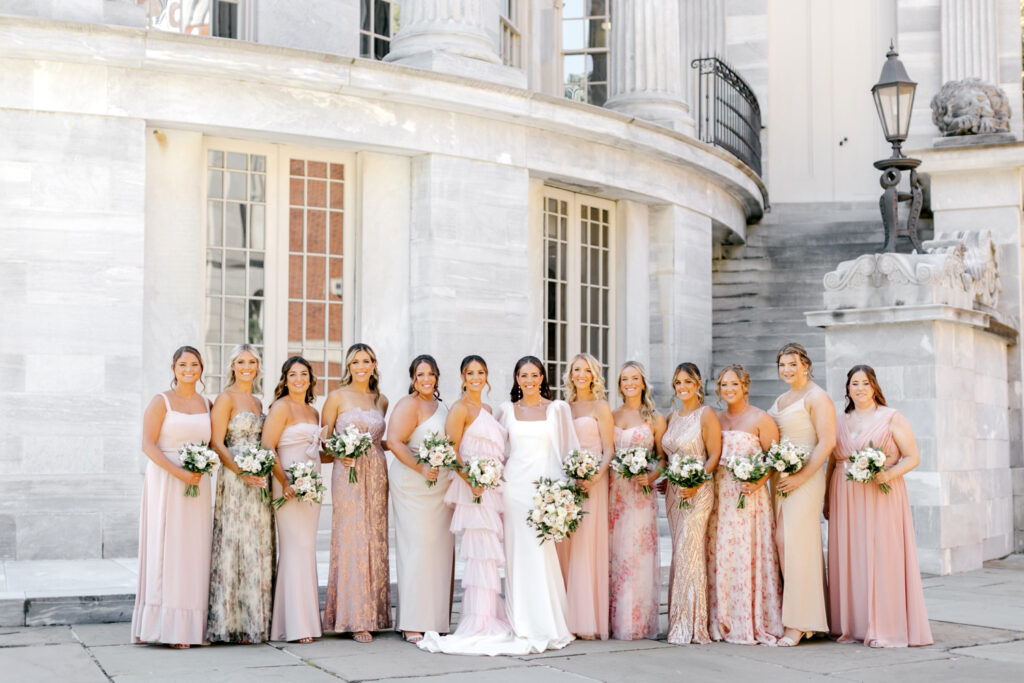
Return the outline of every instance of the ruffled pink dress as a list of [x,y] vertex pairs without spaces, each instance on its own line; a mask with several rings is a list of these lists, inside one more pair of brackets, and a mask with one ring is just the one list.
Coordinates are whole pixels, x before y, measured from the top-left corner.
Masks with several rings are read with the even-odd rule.
[[[418,647],[427,651],[454,654],[494,655],[504,653],[514,636],[505,612],[505,604],[501,597],[501,580],[498,568],[504,564],[502,512],[504,508],[502,488],[484,489],[480,503],[473,503],[472,488],[454,472],[443,502],[454,509],[450,529],[455,534],[462,533],[460,552],[465,563],[462,584],[464,591],[461,616],[454,634],[444,636],[432,631],[426,632]],[[504,464],[506,431],[487,410],[481,409],[477,417],[464,432],[459,448],[462,461],[467,462],[475,458],[488,458]]]
[[889,482],[891,489],[887,495],[875,482],[861,483],[846,479],[845,465],[852,453],[871,444],[887,453],[886,468],[894,466],[901,457],[890,428],[895,409],[879,406],[875,420],[856,437],[850,433],[846,414],[841,414],[837,422],[837,444],[833,454],[836,461],[829,488],[828,574],[832,634],[839,636],[839,642],[861,641],[872,647],[900,647],[931,645],[933,640],[927,616],[917,556],[913,522],[905,480],[901,476]]

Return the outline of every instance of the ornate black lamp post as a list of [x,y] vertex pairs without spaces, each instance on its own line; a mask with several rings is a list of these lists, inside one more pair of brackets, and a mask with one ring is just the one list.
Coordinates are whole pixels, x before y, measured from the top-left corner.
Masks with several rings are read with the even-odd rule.
[[[880,181],[884,192],[879,202],[885,231],[885,244],[882,251],[895,252],[897,236],[908,236],[917,250],[922,250],[917,228],[923,200],[923,194],[916,169],[922,161],[904,156],[900,146],[907,139],[916,86],[910,79],[892,44],[878,82],[871,88],[885,137],[892,145],[893,154],[890,158],[875,162],[874,166],[883,172]],[[905,201],[911,202],[906,228],[900,227],[898,217],[898,204]],[[910,170],[910,193],[898,192],[903,170]]]

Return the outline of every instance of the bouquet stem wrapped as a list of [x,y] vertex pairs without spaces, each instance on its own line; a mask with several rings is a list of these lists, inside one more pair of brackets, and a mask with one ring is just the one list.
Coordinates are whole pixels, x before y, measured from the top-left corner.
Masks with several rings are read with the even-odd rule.
[[[183,468],[190,472],[211,475],[220,464],[220,459],[216,452],[209,448],[206,442],[190,442],[184,444],[178,451],[179,458]],[[199,493],[198,485],[188,484],[184,493],[186,497],[197,497]]]
[[[753,483],[759,481],[773,469],[766,453],[756,452],[745,456],[733,456],[726,462],[726,466],[736,480],[747,483]],[[741,491],[738,500],[737,509],[745,509],[745,494]]]
[[[241,475],[259,476],[265,479],[272,472],[276,459],[273,451],[264,448],[259,445],[252,445],[243,449],[235,460]],[[263,487],[261,491],[261,500],[266,503],[270,501],[271,495],[268,487]]]
[[[652,467],[658,460],[655,452],[640,446],[632,447],[618,450],[609,466],[623,479],[630,480],[650,472]],[[644,495],[652,494],[652,486],[644,485],[642,491]]]
[[[356,459],[366,454],[373,446],[372,434],[360,430],[354,424],[350,424],[340,433],[335,433],[323,443],[324,450],[335,459],[351,458]],[[358,475],[355,467],[349,467],[348,472],[348,480],[350,484],[358,482]]]
[[[681,488],[693,488],[701,485],[712,478],[712,474],[705,471],[704,464],[693,456],[686,456],[678,453],[672,455],[667,466],[662,472],[671,484]],[[689,501],[680,497],[678,505],[679,509],[689,508]]]

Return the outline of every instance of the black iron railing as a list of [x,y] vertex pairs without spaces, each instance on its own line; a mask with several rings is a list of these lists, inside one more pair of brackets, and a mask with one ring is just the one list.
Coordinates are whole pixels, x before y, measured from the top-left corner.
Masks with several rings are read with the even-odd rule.
[[761,176],[761,116],[758,101],[750,86],[734,71],[720,59],[712,57],[693,59],[690,67],[698,70],[697,112],[698,139],[729,151]]

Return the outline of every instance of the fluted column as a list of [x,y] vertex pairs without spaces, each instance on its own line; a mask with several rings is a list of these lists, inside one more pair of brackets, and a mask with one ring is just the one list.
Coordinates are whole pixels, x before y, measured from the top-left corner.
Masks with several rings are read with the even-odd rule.
[[997,0],[941,0],[941,28],[942,82],[976,76],[989,83],[999,84]]
[[693,133],[694,125],[685,97],[680,31],[680,5],[678,0],[612,0],[609,98],[605,107],[658,123],[677,130]]
[[690,64],[694,59],[710,57],[725,58],[726,39],[725,30],[725,13],[724,0],[682,0],[681,27],[683,65],[686,101],[691,107],[691,115],[697,118],[698,102],[698,70],[691,68]]
[[400,27],[392,40],[390,50],[384,61],[474,78],[523,87],[526,81],[524,72],[504,66],[498,56],[499,0],[400,0]]

